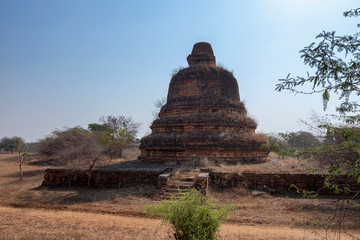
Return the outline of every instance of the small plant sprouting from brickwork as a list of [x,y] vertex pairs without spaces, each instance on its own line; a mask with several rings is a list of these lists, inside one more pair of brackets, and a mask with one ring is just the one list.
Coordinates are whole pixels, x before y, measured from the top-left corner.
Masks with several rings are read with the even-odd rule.
[[151,216],[155,216],[160,214],[164,224],[170,224],[174,230],[174,236],[176,240],[210,240],[217,239],[217,233],[221,223],[230,213],[234,208],[231,206],[223,206],[217,205],[210,201],[207,197],[194,189],[184,193],[180,198],[162,202],[160,205],[146,205],[146,212]]

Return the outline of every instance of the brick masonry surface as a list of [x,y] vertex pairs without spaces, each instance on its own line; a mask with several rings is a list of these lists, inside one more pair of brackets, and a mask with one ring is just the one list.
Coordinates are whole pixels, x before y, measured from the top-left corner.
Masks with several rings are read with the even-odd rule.
[[[313,191],[321,195],[332,195],[333,193],[324,187],[324,182],[325,176],[320,174],[287,174],[265,173],[242,172],[242,174],[227,172],[210,172],[210,186],[217,191],[221,191],[237,187],[244,187],[255,190],[259,190],[274,193],[297,193],[297,189],[304,190]],[[349,179],[346,175],[343,175],[338,177],[334,183],[347,187],[352,190],[360,190],[360,186],[353,180]],[[290,187],[293,185],[294,185],[298,188]]]
[[[117,170],[113,171],[109,170],[93,170],[91,174],[90,187],[109,188],[120,188],[133,186],[143,184],[148,184],[152,185],[157,186],[158,182],[158,177],[163,171],[154,171],[138,170],[134,171],[128,170]],[[88,180],[88,172],[84,170],[58,169],[46,169],[45,172],[44,179],[41,186],[48,187],[78,187],[87,186]]]
[[[324,176],[319,174],[285,174],[265,173],[243,172],[242,174],[229,172],[220,172],[210,171],[209,176],[209,183],[206,182],[201,184],[211,187],[215,191],[219,191],[230,190],[237,187],[243,187],[254,190],[259,190],[274,193],[297,193],[297,189],[289,186],[294,185],[301,190],[306,190],[313,191],[321,195],[330,195],[333,193],[324,187]],[[150,171],[144,170],[94,170],[91,175],[90,186],[100,188],[123,188],[133,186],[146,184],[156,186],[160,188],[163,170],[154,170]],[[41,186],[48,187],[82,187],[87,186],[88,180],[88,176],[87,171],[82,170],[60,169],[46,169],[44,179]],[[345,175],[339,177],[335,182],[354,190],[360,191],[360,188],[356,181],[350,180]]]

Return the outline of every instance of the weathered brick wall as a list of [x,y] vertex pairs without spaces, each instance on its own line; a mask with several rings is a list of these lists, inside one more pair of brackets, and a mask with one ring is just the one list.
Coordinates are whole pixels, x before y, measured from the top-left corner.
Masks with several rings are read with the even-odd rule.
[[[286,193],[296,193],[296,188],[290,188],[291,184],[295,185],[301,190],[315,191],[319,194],[327,195],[325,194],[332,194],[332,192],[324,188],[324,176],[320,174],[285,174],[263,173],[243,172],[242,174],[226,172],[210,172],[210,186],[216,191],[220,191],[237,187],[246,187],[255,190],[262,190],[271,192]],[[355,189],[360,190],[360,186],[354,180],[349,180],[347,176],[345,175],[339,177],[336,183],[338,184],[345,185],[351,189]]]
[[245,185],[245,178],[241,175],[236,173],[226,172],[213,172],[213,171],[209,173],[209,175],[210,179],[209,184],[213,190],[218,191],[220,191],[238,187],[244,187]]
[[[277,193],[297,193],[295,188],[289,189],[292,184],[296,185],[300,190],[305,190],[314,191],[319,194],[328,195],[333,193],[324,187],[324,176],[317,174],[283,174],[263,173],[243,172],[242,174],[227,172],[213,172],[209,172],[209,185],[214,191],[221,191],[238,187],[244,187],[255,190],[260,190]],[[90,186],[104,188],[120,188],[145,184],[161,187],[161,178],[159,175],[164,172],[161,170],[156,171],[138,170],[118,170],[114,171],[104,170],[94,170],[91,175]],[[44,179],[41,186],[50,187],[78,187],[87,186],[88,180],[88,175],[86,171],[82,170],[60,169],[46,169]],[[354,181],[350,180],[344,175],[337,180],[337,184],[345,185],[350,189],[360,191],[360,185]],[[207,190],[208,181],[206,181],[206,188]]]
[[323,194],[329,194],[331,193],[324,188],[324,176],[317,174],[267,174],[263,173],[261,174],[248,172],[244,172],[243,175],[247,184],[249,188],[269,191],[272,192],[279,192],[283,193],[288,192],[296,193],[297,188],[290,188],[291,184],[296,185],[299,189],[304,190],[314,191]]
[[[148,184],[152,185],[157,186],[158,182],[158,176],[163,171],[153,171],[139,170],[135,171],[127,170],[118,170],[114,171],[104,170],[93,170],[91,174],[90,187],[113,188],[119,188],[133,186],[141,184]],[[44,179],[41,186],[52,187],[76,187],[87,186],[88,180],[88,176],[87,171],[82,170],[60,169],[46,169],[45,172]]]

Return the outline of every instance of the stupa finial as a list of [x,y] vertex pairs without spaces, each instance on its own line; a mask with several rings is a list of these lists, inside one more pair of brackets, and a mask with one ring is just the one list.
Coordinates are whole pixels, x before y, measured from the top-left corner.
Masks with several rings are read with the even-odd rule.
[[187,59],[189,66],[193,66],[199,64],[207,64],[212,66],[216,66],[216,62],[214,54],[212,48],[210,44],[206,42],[199,42],[195,44],[194,44],[192,52],[187,58]]

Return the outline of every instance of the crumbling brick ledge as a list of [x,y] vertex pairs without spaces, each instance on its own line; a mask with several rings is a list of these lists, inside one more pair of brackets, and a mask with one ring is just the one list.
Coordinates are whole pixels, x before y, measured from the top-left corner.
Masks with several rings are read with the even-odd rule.
[[[143,184],[147,184],[157,186],[158,184],[158,177],[164,170],[131,170],[127,169],[125,170],[92,170],[91,175],[90,186],[97,188],[121,188],[139,185]],[[45,172],[43,181],[41,186],[46,187],[81,187],[88,186],[88,172],[84,170],[62,169],[46,169]]]
[[[320,195],[333,195],[333,192],[324,187],[324,181],[326,176],[322,174],[310,174],[270,173],[243,172],[242,174],[230,172],[216,172],[212,171],[210,174],[210,185],[214,191],[222,191],[237,187],[245,187],[254,190],[259,190],[268,192],[285,194],[290,193],[297,193],[298,188],[300,191],[304,190],[313,191]],[[338,177],[335,183],[346,187],[352,190],[360,191],[360,184],[357,184],[355,180],[349,178],[345,175],[343,175]],[[291,186],[294,184],[297,188]]]

